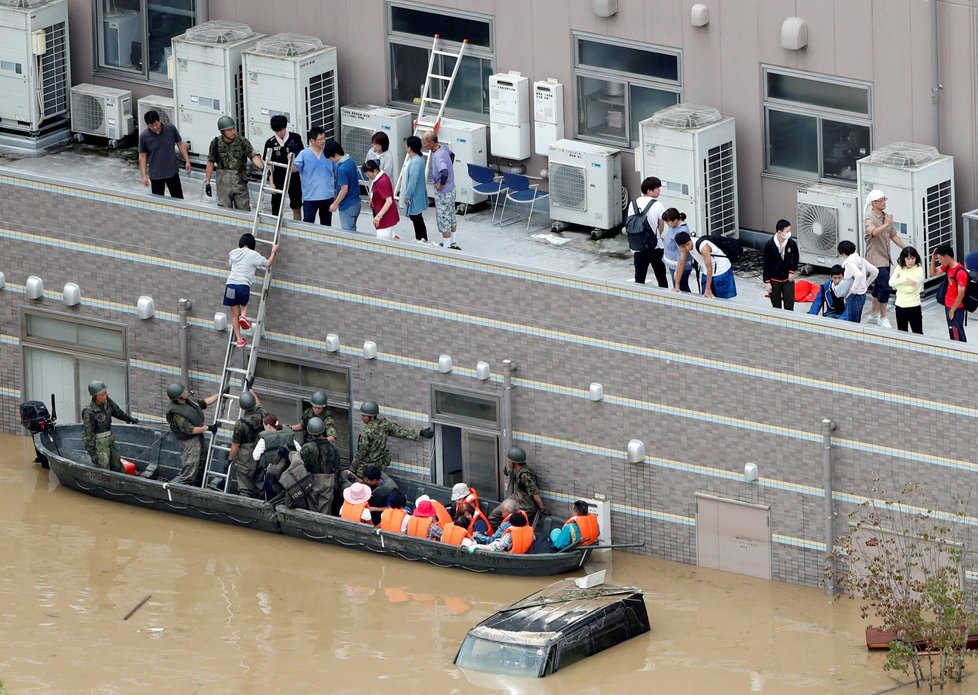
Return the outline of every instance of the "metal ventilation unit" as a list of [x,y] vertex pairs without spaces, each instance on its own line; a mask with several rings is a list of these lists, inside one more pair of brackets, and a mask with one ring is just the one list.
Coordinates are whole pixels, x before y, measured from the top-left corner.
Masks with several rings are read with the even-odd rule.
[[210,142],[218,135],[217,120],[227,114],[235,119],[239,133],[245,134],[242,53],[260,40],[264,35],[253,32],[248,25],[226,21],[209,21],[188,29],[185,33],[172,39],[174,63],[173,83],[177,114],[177,126],[192,155],[199,159],[205,158]]
[[137,114],[138,127],[140,134],[147,128],[144,119],[146,113],[152,110],[158,113],[162,124],[177,124],[175,100],[173,98],[153,94],[155,95],[148,95],[137,100]]
[[[893,215],[895,229],[907,244],[913,246],[924,260],[929,259],[934,249],[944,242],[956,247],[954,204],[954,186],[953,157],[941,154],[936,148],[909,142],[897,142],[875,150],[868,156],[857,161],[857,185],[862,202],[871,190],[880,189],[887,197],[887,212]],[[895,262],[900,250],[891,244],[892,261]],[[929,270],[929,264],[925,262],[925,270]]]
[[390,144],[389,150],[393,159],[395,180],[402,167],[405,154],[404,140],[412,134],[412,113],[370,104],[349,104],[341,108],[341,142],[345,151],[359,164],[363,163],[372,146],[371,139],[376,132],[384,132],[388,137]]
[[108,139],[110,147],[114,148],[133,131],[132,96],[130,91],[90,84],[82,84],[71,87],[71,128],[80,142],[87,136],[94,136]]
[[553,220],[582,225],[604,230],[610,229],[621,223],[622,207],[621,165],[619,149],[566,139],[552,142],[549,149],[549,168],[550,216]]
[[69,61],[68,0],[0,0],[0,128],[36,137],[67,124],[69,107],[70,69]]
[[862,234],[861,208],[856,191],[850,188],[822,185],[813,185],[797,190],[797,222],[795,228],[801,263],[826,268],[838,262],[839,258],[837,244],[844,240],[852,241],[858,248],[861,244]]
[[640,145],[636,155],[642,178],[656,176],[663,182],[659,200],[667,207],[674,207],[687,214],[690,228],[698,235],[716,234],[739,236],[737,189],[735,121],[713,108],[691,104],[678,104],[657,112],[640,123]]
[[322,126],[328,138],[336,139],[339,134],[339,111],[337,81],[337,52],[335,47],[324,45],[318,38],[292,33],[282,33],[261,40],[243,53],[245,80],[245,107],[248,137],[258,141],[270,136],[270,116],[281,114],[288,118],[291,129],[304,137],[312,126]]

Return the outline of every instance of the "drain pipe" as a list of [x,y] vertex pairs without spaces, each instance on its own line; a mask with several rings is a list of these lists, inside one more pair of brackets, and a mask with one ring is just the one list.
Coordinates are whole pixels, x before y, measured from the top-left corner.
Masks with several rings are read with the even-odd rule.
[[[831,560],[831,556],[834,545],[833,522],[834,521],[832,489],[832,434],[836,427],[836,423],[826,418],[821,421],[823,444],[823,506],[825,527],[824,532],[825,550],[827,567]],[[830,571],[826,581],[826,594],[831,597],[835,595],[835,582]]]
[[504,359],[502,363],[503,369],[502,373],[503,395],[502,404],[503,410],[501,448],[504,456],[513,445],[512,424],[512,391],[514,387],[512,381],[512,374],[517,368],[516,363],[510,359]]
[[179,335],[178,339],[179,345],[179,355],[182,383],[189,388],[189,361],[188,338],[189,323],[188,316],[190,309],[192,309],[192,302],[185,298],[179,298],[178,303]]
[[932,97],[933,111],[933,145],[940,150],[941,146],[940,101],[940,93],[943,88],[940,82],[939,59],[939,25],[937,0],[930,0],[931,46]]

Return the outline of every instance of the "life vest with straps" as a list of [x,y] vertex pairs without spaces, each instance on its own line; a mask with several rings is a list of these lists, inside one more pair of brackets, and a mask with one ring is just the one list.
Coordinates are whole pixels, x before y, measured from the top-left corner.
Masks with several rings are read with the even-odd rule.
[[512,539],[512,546],[510,552],[516,554],[524,554],[528,552],[532,545],[534,536],[532,527],[528,526],[516,527],[510,526],[503,534],[510,534]]
[[454,522],[450,514],[442,503],[435,500],[430,500],[436,512],[436,516],[438,525],[444,527],[445,525]]
[[340,517],[343,519],[354,522],[362,522],[362,513],[368,504],[367,502],[355,504],[351,504],[344,501],[340,511]]
[[402,524],[407,513],[404,509],[398,508],[387,508],[382,512],[379,527],[382,530],[397,533],[401,533]]
[[474,508],[478,509],[480,506],[478,494],[476,490],[473,487],[469,486],[469,494],[460,501],[463,501],[472,504]]
[[589,514],[584,516],[574,516],[570,518],[565,522],[564,526],[574,523],[577,525],[580,532],[581,542],[582,546],[596,543],[599,535],[599,528],[597,518],[594,514]]
[[486,535],[493,535],[494,531],[488,519],[480,508],[476,507],[473,512],[468,528],[468,533],[472,535],[475,531],[475,527],[478,520],[482,520],[487,528],[485,532]]
[[448,523],[443,528],[442,541],[448,544],[456,546],[460,546],[465,538],[470,537],[466,529],[453,523]]
[[407,531],[407,535],[420,538],[428,538],[428,533],[432,523],[434,523],[434,519],[430,517],[419,517],[411,516],[408,523]]

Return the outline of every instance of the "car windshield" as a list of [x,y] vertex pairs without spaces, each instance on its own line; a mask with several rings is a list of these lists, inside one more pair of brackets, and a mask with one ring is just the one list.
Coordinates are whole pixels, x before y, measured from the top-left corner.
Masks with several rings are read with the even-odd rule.
[[547,646],[526,646],[477,638],[470,635],[466,637],[459,651],[456,661],[457,666],[473,670],[516,676],[537,677],[542,676],[547,652]]

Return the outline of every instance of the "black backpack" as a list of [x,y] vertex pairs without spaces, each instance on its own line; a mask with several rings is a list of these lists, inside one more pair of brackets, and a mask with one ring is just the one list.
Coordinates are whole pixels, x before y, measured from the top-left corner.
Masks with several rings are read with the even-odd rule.
[[647,213],[656,200],[652,199],[643,210],[639,210],[637,200],[632,202],[633,212],[626,219],[624,227],[629,247],[632,251],[643,251],[654,248],[657,244],[656,233],[648,222]]
[[[978,310],[978,270],[971,270],[965,269],[967,280],[964,297],[962,304],[963,308],[970,313]],[[936,297],[938,303],[942,305],[944,304],[948,283],[950,279],[946,273],[944,278],[938,289]]]
[[737,262],[741,257],[743,253],[743,246],[739,240],[730,237],[718,235],[708,235],[697,239],[695,243],[698,251],[700,249],[700,245],[703,240],[709,241],[715,248],[719,249],[720,255],[726,257],[733,264]]

